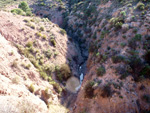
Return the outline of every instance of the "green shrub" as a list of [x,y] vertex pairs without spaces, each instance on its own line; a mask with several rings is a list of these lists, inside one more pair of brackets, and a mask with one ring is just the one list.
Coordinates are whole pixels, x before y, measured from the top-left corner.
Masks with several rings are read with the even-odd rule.
[[136,34],[134,38],[135,41],[140,41],[142,37],[142,35],[140,34]]
[[26,16],[32,16],[32,14],[31,10],[27,10],[29,11],[26,11]]
[[29,87],[29,90],[32,94],[35,90],[35,89],[32,83]]
[[115,24],[115,28],[118,29],[122,28],[123,23],[122,22],[118,22]]
[[23,63],[22,66],[26,69],[30,69],[31,65],[29,64],[27,64],[27,65]]
[[22,20],[27,23],[29,23],[31,21],[27,19]]
[[36,36],[41,37],[42,35],[39,31],[38,33],[37,31]]
[[136,7],[136,9],[143,10],[145,9],[145,5],[141,2],[139,2]]
[[19,9],[14,9],[10,11],[12,12],[10,13],[14,13],[20,15],[24,15],[25,14],[23,10]]
[[53,87],[58,94],[61,94],[62,90],[62,89],[59,84],[53,81],[49,83],[53,85]]
[[26,25],[33,29],[35,29],[35,26],[29,22],[24,25]]
[[104,66],[100,66],[97,70],[97,76],[103,76],[106,72],[105,67]]
[[43,26],[39,28],[40,31],[44,31],[44,27]]
[[39,64],[42,65],[44,64],[44,60],[43,59],[39,59]]
[[42,38],[44,40],[48,39],[47,38],[46,35],[43,35]]
[[47,80],[48,78],[47,74],[43,71],[40,71],[40,77],[41,75],[42,79]]
[[39,62],[33,57],[34,58],[30,58],[31,63],[37,68],[40,69]]
[[64,35],[66,34],[66,31],[63,29],[61,29],[60,32],[63,36]]
[[126,12],[125,11],[121,11],[120,13],[122,16],[126,16]]
[[19,6],[18,7],[23,10],[26,14],[26,16],[31,16],[32,14],[31,10],[28,5],[27,2],[23,1],[19,4]]
[[123,18],[116,17],[118,18],[114,18],[110,19],[110,23],[117,29],[115,30],[122,28],[122,26],[124,22]]
[[25,12],[29,10],[29,6],[28,6],[27,2],[23,1],[19,4],[19,8],[23,10]]
[[105,31],[105,30],[101,32],[100,38],[102,39],[106,36],[105,35],[109,33],[109,31]]
[[46,64],[48,65],[44,65],[44,71],[48,74],[50,74],[55,71],[55,69],[54,65],[50,65]]
[[125,47],[126,45],[126,43],[121,43],[121,45],[120,43],[121,47]]
[[146,64],[148,65],[145,65],[143,69],[141,70],[140,75],[146,77],[146,78],[150,78],[150,65]]
[[29,48],[33,46],[33,42],[31,41],[30,41],[25,45]]
[[56,43],[55,39],[51,38],[53,39],[50,39],[51,44],[55,47],[56,47]]

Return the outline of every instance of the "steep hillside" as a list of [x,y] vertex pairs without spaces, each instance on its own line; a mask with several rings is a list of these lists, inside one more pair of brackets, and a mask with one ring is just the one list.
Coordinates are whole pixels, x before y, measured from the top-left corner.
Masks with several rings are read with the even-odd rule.
[[[60,104],[67,106],[69,101],[72,101],[71,107],[75,99],[70,98],[75,95],[69,92],[69,90],[76,92],[75,89],[65,89],[66,83],[69,77],[78,76],[78,63],[82,62],[82,57],[80,53],[78,48],[72,40],[71,37],[67,36],[66,32],[57,25],[53,23],[46,18],[42,18],[34,16],[26,16],[25,12],[17,13],[18,9],[16,9],[18,5],[14,3],[11,7],[7,6],[6,11],[0,11],[0,32],[2,36],[0,37],[1,41],[0,51],[1,53],[1,66],[0,64],[1,82],[1,96],[0,103],[6,105],[1,107],[0,112],[7,113],[21,113],[19,112],[28,113],[38,113],[36,112],[45,113],[53,113],[57,112],[60,113],[64,113],[69,110]],[[77,82],[75,88],[79,85],[79,80],[75,79]]]
[[92,113],[109,113],[107,112],[116,113],[131,113],[140,112],[145,113],[149,112],[150,108],[150,87],[149,80],[150,76],[149,53],[149,49],[150,45],[149,38],[150,33],[149,30],[150,22],[149,2],[147,1],[117,1],[102,1],[92,1],[88,0],[79,2],[72,6],[72,10],[67,18],[68,18],[68,33],[71,33],[73,37],[77,37],[81,42],[81,47],[84,48],[86,47],[89,48],[89,54],[87,64],[87,71],[85,75],[83,83],[78,95],[73,113],[83,112]]
[[[35,0],[33,1],[27,0],[28,5],[24,2],[8,0],[0,2],[6,6],[0,5],[3,9],[0,13],[0,29],[1,37],[0,50],[1,54],[0,75],[1,79],[0,104],[5,103],[3,104],[9,107],[0,107],[1,111],[6,113],[10,111],[18,113],[24,109],[25,112],[56,113],[63,113],[67,112],[72,113],[150,113],[150,28],[150,0],[84,0]],[[32,107],[25,106],[30,103]],[[8,103],[14,102],[13,106]],[[26,99],[25,103],[21,102]]]

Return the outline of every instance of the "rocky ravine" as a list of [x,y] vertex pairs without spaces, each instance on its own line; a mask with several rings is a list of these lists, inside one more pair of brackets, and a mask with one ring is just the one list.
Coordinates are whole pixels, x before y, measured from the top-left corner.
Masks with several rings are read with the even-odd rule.
[[[61,99],[58,89],[52,84],[54,89],[51,90],[58,100],[59,112],[65,112],[64,108],[60,104],[70,108],[70,112],[75,113],[149,113],[150,107],[150,74],[150,45],[149,41],[150,35],[149,29],[150,23],[149,11],[150,9],[148,0],[137,0],[131,1],[121,0],[102,0],[90,1],[92,0],[80,1],[82,0],[68,2],[69,6],[64,8],[66,1],[56,1],[50,4],[54,7],[49,6],[48,1],[45,0],[45,4],[40,7],[39,10],[34,10],[37,15],[44,16],[48,16],[53,21],[66,29],[71,38],[61,32],[62,31],[57,25],[52,23],[46,19],[40,19],[27,17],[25,21],[23,16],[14,15],[4,12],[0,13],[8,16],[0,16],[3,21],[0,26],[2,27],[1,33],[8,40],[21,45],[34,53],[32,49],[26,45],[29,40],[38,40],[38,46],[33,45],[40,50],[41,55],[42,51],[48,48],[56,53],[52,54],[51,59],[44,60],[44,63],[51,63],[57,67],[57,64],[61,64],[68,63],[70,67],[73,75],[79,77],[80,74],[85,73],[84,79],[78,94],[73,94],[64,90],[66,82],[58,77],[59,73],[52,71],[52,78],[58,82],[63,89]],[[44,36],[44,34],[51,39],[55,36],[56,44],[46,43],[52,40],[46,38],[45,42],[42,37],[43,36],[37,37],[37,32],[40,30],[40,26],[45,26],[44,31],[40,31]],[[56,110],[57,106],[50,103],[50,107]],[[32,8],[37,7],[42,4],[41,2]],[[43,77],[51,83],[51,79]],[[18,20],[12,22],[11,18]],[[37,69],[41,67],[34,65]],[[29,31],[33,31],[31,36]],[[16,30],[21,32],[14,33]],[[56,102],[52,99],[51,103]],[[64,20],[62,20],[62,15],[64,16]],[[12,33],[14,36],[10,39]],[[59,12],[55,16],[55,12]],[[32,61],[28,55],[26,56]],[[11,29],[7,26],[12,26]],[[69,67],[63,66],[67,69]],[[58,19],[55,17],[61,17]],[[26,43],[23,43],[25,39]],[[61,54],[56,54],[58,52]],[[41,62],[39,58],[39,63]],[[9,32],[5,31],[9,30]],[[72,82],[72,80],[68,79]]]
[[[59,85],[52,80],[58,81],[55,75],[55,70],[56,66],[63,64],[69,64],[72,71],[72,75],[78,76],[78,64],[83,61],[79,51],[74,42],[71,41],[69,36],[60,33],[61,28],[47,20],[41,19],[37,17],[25,17],[2,11],[0,11],[0,21],[1,19],[0,28],[1,38],[0,45],[1,61],[0,68],[1,79],[0,89],[1,87],[0,93],[1,97],[0,101],[0,105],[5,105],[0,107],[0,112],[6,113],[10,112],[11,113],[20,113],[21,111],[29,113],[33,112],[36,113],[49,113],[47,112],[53,113],[57,112],[58,113],[64,113],[69,110],[61,105],[62,104],[69,107],[73,106],[75,99],[76,94],[72,94],[66,90],[63,97],[60,95],[65,83]],[[47,76],[42,72],[43,68],[49,69],[48,74],[52,75]],[[40,27],[40,26],[44,26],[44,30],[40,32],[39,31]],[[54,36],[55,44],[54,46],[51,40]],[[78,79],[74,79],[78,81]]]
[[149,53],[149,40],[150,36],[149,28],[150,24],[149,9],[150,9],[148,1],[143,2],[139,0],[135,1],[124,1],[126,0],[118,1],[111,1],[101,0],[93,1],[89,0],[87,1],[81,1],[72,6],[72,9],[68,17],[68,32],[71,32],[81,39],[83,45],[86,41],[86,48],[89,44],[89,54],[87,64],[87,70],[80,90],[78,94],[73,113],[81,113],[79,112],[88,113],[148,113],[150,110],[150,87],[149,80],[150,76]]

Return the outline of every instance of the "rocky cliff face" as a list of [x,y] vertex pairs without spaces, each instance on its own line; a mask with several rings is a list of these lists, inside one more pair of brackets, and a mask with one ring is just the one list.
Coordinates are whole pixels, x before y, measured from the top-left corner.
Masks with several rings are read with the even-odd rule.
[[149,34],[150,36],[149,27],[149,2],[147,1],[144,2],[140,1],[109,1],[92,1],[83,1],[79,2],[72,7],[72,11],[68,17],[68,22],[69,27],[68,32],[73,32],[82,42],[81,44],[89,45],[89,54],[87,64],[87,69],[82,86],[78,94],[73,113],[87,112],[88,113],[123,113],[148,112],[150,109],[149,96],[150,98],[149,69],[149,63],[148,59],[149,49]]
[[[9,109],[5,109],[6,107],[0,107],[0,110],[7,113],[9,111],[18,113],[23,109],[27,112],[31,111],[36,112],[49,113],[63,113],[67,112],[76,113],[148,113],[150,110],[150,34],[149,30],[150,24],[150,8],[148,0],[134,0],[130,1],[122,0],[88,0],[84,1],[78,0],[64,1],[51,1],[47,0],[41,1],[36,0],[32,4],[29,0],[28,2],[33,9],[34,15],[33,17],[21,16],[2,11],[0,13],[0,25],[1,41],[0,45],[1,49],[1,58],[0,71],[1,77],[0,104],[4,103]],[[79,77],[84,74],[84,78],[80,89],[77,93],[73,93],[75,88],[79,83],[78,79],[73,77]],[[36,107],[32,108],[25,106],[29,103]],[[5,9],[10,10],[17,6],[15,5]],[[67,33],[62,29],[58,25],[66,29]],[[14,102],[13,106],[8,104]],[[19,103],[21,107],[16,107]],[[26,99],[25,103],[21,102]],[[48,17],[49,19],[41,17]],[[66,106],[69,110],[65,108]]]

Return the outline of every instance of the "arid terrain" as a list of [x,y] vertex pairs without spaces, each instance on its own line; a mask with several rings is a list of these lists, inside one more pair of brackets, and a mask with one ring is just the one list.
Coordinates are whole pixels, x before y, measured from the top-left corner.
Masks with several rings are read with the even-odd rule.
[[150,0],[85,0],[31,0],[0,0],[0,83],[0,113],[150,113]]

